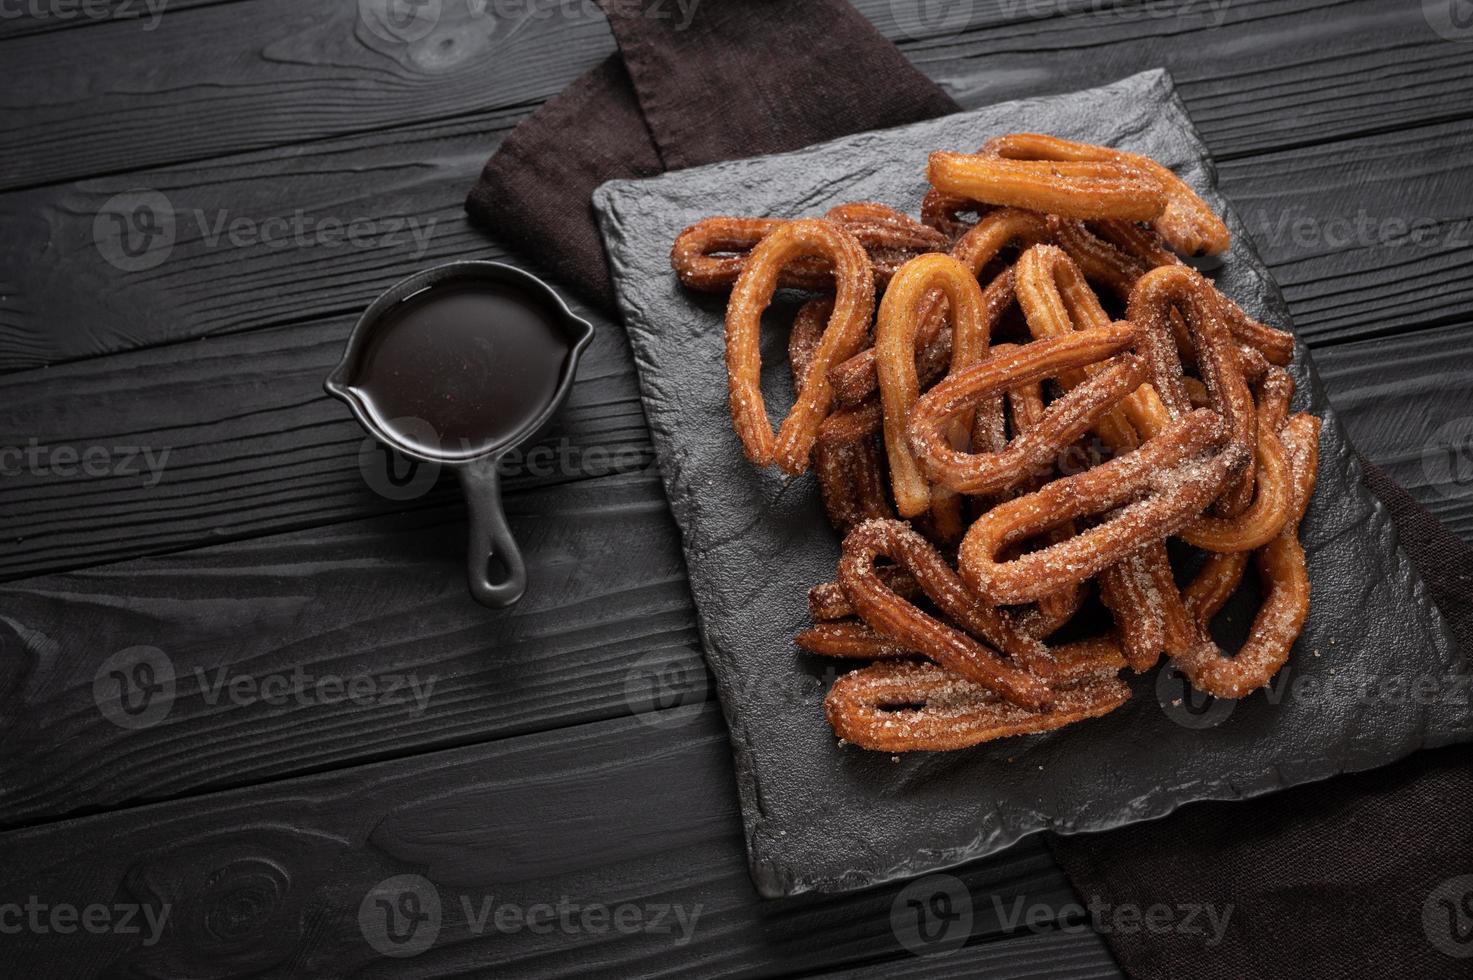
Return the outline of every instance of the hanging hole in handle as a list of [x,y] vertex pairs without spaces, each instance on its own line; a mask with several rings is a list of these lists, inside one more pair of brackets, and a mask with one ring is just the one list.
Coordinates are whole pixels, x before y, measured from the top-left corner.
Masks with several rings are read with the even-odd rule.
[[490,608],[504,608],[517,602],[525,592],[527,581],[525,563],[506,519],[501,499],[500,482],[496,458],[470,461],[458,469],[467,504],[470,527],[468,562],[469,587],[475,600]]

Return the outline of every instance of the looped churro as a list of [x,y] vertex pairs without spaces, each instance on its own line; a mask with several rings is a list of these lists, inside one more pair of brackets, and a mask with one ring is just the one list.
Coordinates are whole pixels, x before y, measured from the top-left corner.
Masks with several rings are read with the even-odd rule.
[[[1219,446],[1225,434],[1220,416],[1201,408],[1176,421],[1134,451],[1079,474],[1061,478],[1032,493],[1000,504],[975,521],[962,543],[959,558],[960,576],[973,591],[991,602],[1006,604],[1030,602],[1091,577],[1150,543],[1172,534],[1220,494],[1224,484],[1246,459],[1231,447],[1205,460],[1203,454]],[[1123,508],[1111,518],[1064,541],[1004,562],[1000,557],[1004,549],[1066,521],[1115,509]]]
[[919,656],[879,634],[865,623],[854,620],[822,622],[794,636],[794,642],[799,648],[811,654],[850,659],[876,660]]
[[[705,219],[683,230],[672,247],[671,264],[684,286],[704,291],[725,291],[734,285],[757,243],[790,219],[720,216]],[[947,250],[952,239],[935,229],[886,205],[869,202],[857,202],[836,206],[825,215],[853,235],[868,252],[877,281],[886,282],[901,263],[919,253]],[[779,279],[780,287],[825,292],[834,287],[833,267],[820,256],[807,256],[786,266]]]
[[[1016,133],[995,138],[984,145],[982,152],[1012,160],[1109,163],[1139,171],[1151,178],[1164,196],[1164,209],[1157,215],[1141,216],[1138,220],[1154,219],[1154,226],[1174,249],[1184,255],[1216,254],[1225,251],[1230,246],[1230,234],[1225,225],[1200,196],[1169,169],[1149,157],[1097,145],[1081,143],[1041,134]],[[1127,214],[1101,217],[1135,217]]]
[[916,517],[931,508],[933,494],[904,437],[905,425],[920,393],[916,368],[917,334],[925,312],[921,307],[934,288],[946,297],[952,324],[952,372],[980,360],[987,351],[990,326],[985,317],[982,291],[974,275],[954,257],[928,254],[912,260],[897,273],[880,306],[875,335],[876,364],[884,413],[885,438],[893,493],[898,511],[902,517]]
[[1266,405],[1259,408],[1258,442],[1256,460],[1255,495],[1249,508],[1234,518],[1221,518],[1203,515],[1186,525],[1178,534],[1181,538],[1194,546],[1213,552],[1242,552],[1257,549],[1278,535],[1287,521],[1293,505],[1292,476],[1286,451],[1276,431],[1273,405]]
[[[825,714],[838,736],[866,748],[893,752],[958,749],[1008,735],[1045,731],[1111,711],[1130,696],[1118,673],[1151,669],[1166,653],[1199,690],[1239,698],[1269,680],[1288,657],[1309,606],[1306,562],[1296,534],[1314,484],[1319,421],[1291,412],[1293,336],[1255,320],[1178,257],[1226,249],[1229,230],[1171,170],[1141,155],[1024,132],[990,140],[976,154],[932,153],[920,221],[880,203],[838,204],[821,219],[713,218],[685,229],[672,249],[672,264],[689,287],[733,290],[727,307],[726,354],[733,425],[750,460],[798,474],[812,461],[828,521],[844,535],[835,581],[815,585],[807,598],[814,625],[794,639],[800,651],[866,665],[838,679],[825,700]],[[798,308],[787,343],[796,401],[774,434],[761,394],[760,324],[776,290],[787,285],[821,294]],[[1211,621],[1241,585],[1250,559],[1257,563],[1263,597],[1247,644],[1230,656],[1212,642]],[[1080,632],[1079,613],[1095,584],[1114,624],[1103,635],[1050,648],[1045,638]],[[1207,553],[1186,590],[1176,583],[1177,544]]]
[[[1066,336],[1076,331],[1107,326],[1111,320],[1086,282],[1084,274],[1062,249],[1051,245],[1037,245],[1022,253],[1015,270],[1019,306],[1023,309],[1030,333],[1037,339]],[[1139,438],[1126,416],[1150,415],[1160,409],[1154,404],[1155,392],[1148,388],[1128,393],[1125,404],[1106,413],[1093,428],[1115,453],[1127,451],[1139,444]],[[1057,380],[1066,391],[1078,386],[1091,374],[1104,370],[1105,366],[1098,363],[1062,373]]]
[[[829,366],[855,353],[865,340],[874,305],[874,282],[868,259],[859,243],[835,224],[817,220],[793,220],[774,230],[755,247],[733,290],[726,317],[726,352],[731,410],[736,429],[749,459],[759,466],[775,462],[791,474],[805,470],[820,423],[831,407],[832,393],[828,378]],[[823,255],[837,272],[834,308],[795,404],[774,436],[760,389],[761,366],[759,340],[761,316],[777,288],[780,271],[791,261],[810,255]]]
[[824,332],[834,308],[832,297],[816,297],[803,305],[796,314],[789,338],[788,353],[795,391],[801,390],[806,381]]
[[[921,536],[898,521],[871,521],[858,527],[846,536],[838,569],[840,585],[861,618],[878,632],[906,649],[918,651],[953,671],[996,692],[1013,703],[1039,707],[1047,703],[1050,694],[1044,679],[1054,671],[1055,658],[1040,641],[1021,632],[1000,609],[984,604],[968,590],[939,553]],[[887,586],[876,573],[874,562],[884,556],[907,570],[938,609],[969,632],[959,630],[927,614]],[[986,646],[973,637],[985,639],[997,649]]]
[[890,752],[955,750],[1014,735],[1043,732],[1111,712],[1129,699],[1130,688],[1114,676],[1089,676],[1059,690],[1048,710],[1031,710],[1002,700],[989,690],[932,663],[881,662],[838,678],[825,699],[825,714],[835,733],[845,741],[867,749]]
[[945,429],[958,413],[987,398],[998,396],[1012,387],[1056,376],[1063,371],[1109,358],[1131,344],[1136,334],[1128,323],[1033,342],[992,358],[945,379],[917,402],[905,433],[927,477],[955,491],[972,494],[996,493],[1019,484],[1041,468],[1052,465],[1068,445],[1084,433],[1109,410],[1147,378],[1147,363],[1133,354],[1119,358],[1105,371],[1085,382],[1048,407],[1037,424],[1014,438],[999,452],[967,452],[953,448],[944,437]]
[[[1013,244],[1025,247],[1047,239],[1049,231],[1045,218],[1035,213],[1016,209],[1002,209],[987,213],[953,245],[950,255],[967,268],[974,277],[979,277],[1004,249]],[[871,348],[836,366],[830,373],[839,402],[846,405],[857,404],[878,390],[878,377],[875,367],[876,351]],[[915,344],[922,352],[917,359],[943,365],[950,359],[949,341],[941,335],[947,320],[943,309],[944,296],[933,292],[922,302]],[[991,329],[1014,300],[1011,270],[1005,270],[994,278],[984,292],[984,318]]]
[[[824,582],[813,587],[809,594],[809,613],[816,622],[833,621],[852,618],[858,615],[839,582]],[[885,586],[904,598],[912,599],[919,595],[921,590],[919,585],[907,570],[898,565],[876,566],[875,573]]]
[[1012,160],[995,156],[936,151],[929,155],[927,181],[943,193],[991,204],[1003,205],[1076,218],[1120,218],[1130,220],[1154,220],[1168,203],[1160,183],[1142,167],[1115,162],[1065,162]]
[[[1169,321],[1173,309],[1179,312],[1195,347],[1197,364],[1212,408],[1222,416],[1228,427],[1230,444],[1240,449],[1244,460],[1250,459],[1258,444],[1256,410],[1215,288],[1188,266],[1164,266],[1142,275],[1133,291],[1126,315],[1140,330],[1140,348],[1152,362],[1152,384],[1170,416],[1177,419],[1192,410],[1180,358]],[[1246,466],[1234,478],[1219,507],[1224,516],[1240,515],[1252,500],[1254,472]]]
[[964,235],[975,223],[964,220],[963,215],[976,214],[979,220],[991,209],[988,205],[930,188],[923,197],[920,209],[922,223],[935,229],[954,241]]
[[1241,577],[1243,557],[1220,559],[1211,563],[1188,590],[1201,632],[1201,641],[1185,653],[1174,657],[1175,664],[1195,687],[1215,697],[1237,699],[1268,683],[1284,665],[1309,611],[1310,589],[1304,553],[1297,537],[1297,527],[1312,495],[1317,469],[1320,420],[1310,415],[1296,415],[1286,424],[1282,435],[1292,461],[1294,498],[1290,519],[1279,535],[1254,554],[1265,596],[1245,643],[1235,655],[1226,655],[1209,636],[1210,620],[1232,589],[1224,587],[1235,573]]

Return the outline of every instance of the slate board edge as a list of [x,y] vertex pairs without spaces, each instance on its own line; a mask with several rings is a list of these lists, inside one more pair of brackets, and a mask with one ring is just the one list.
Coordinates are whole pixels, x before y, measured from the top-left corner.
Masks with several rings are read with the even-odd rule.
[[[1072,834],[1095,832],[1120,826],[1122,821],[1082,822],[1061,828],[1040,814],[1034,825],[995,826],[966,846],[939,857],[934,853],[910,856],[883,869],[836,878],[804,872],[789,859],[769,852],[762,835],[766,819],[745,724],[731,709],[733,699],[720,698],[734,753],[752,876],[763,897],[785,897],[810,891],[841,892],[878,885],[891,880],[960,865],[1006,849],[1024,838],[1047,831]],[[1425,734],[1423,740],[1392,756],[1382,751],[1364,753],[1363,765],[1352,759],[1287,783],[1278,771],[1266,771],[1261,779],[1250,782],[1205,781],[1192,784],[1192,800],[1179,799],[1183,787],[1175,787],[1171,797],[1141,799],[1130,822],[1160,819],[1189,803],[1245,800],[1293,785],[1307,785],[1345,773],[1365,771],[1393,763],[1419,750],[1473,739],[1473,723],[1459,729]],[[1166,106],[1173,124],[1198,148],[1224,219],[1243,248],[1239,258],[1264,287],[1264,301],[1273,312],[1273,321],[1292,327],[1292,320],[1277,283],[1264,264],[1238,215],[1216,189],[1216,166],[1176,91],[1168,70],[1161,68],[1135,74],[1096,88],[1153,88]],[[1412,586],[1415,598],[1424,599],[1450,649],[1457,649],[1450,630],[1426,594],[1425,586],[1400,545],[1384,503],[1367,491],[1371,506],[1370,522],[1376,533],[1388,533],[1395,544],[1394,559]],[[1337,426],[1346,447],[1352,446],[1325,394],[1305,345],[1296,340],[1296,368],[1303,374],[1327,426]],[[661,450],[657,456],[668,499],[679,517],[686,507],[674,491],[677,456],[671,435],[659,426],[651,426],[652,438]],[[610,218],[612,192],[622,185],[644,182],[620,179],[603,184],[593,195],[593,204],[606,240],[617,235],[618,228]],[[638,344],[633,346],[642,396],[650,397],[648,373]],[[1364,487],[1364,472],[1352,451],[1345,461],[1355,483]],[[697,605],[699,629],[706,658],[713,659],[713,645]],[[743,161],[725,161],[685,171],[719,172]],[[689,567],[693,562],[683,522],[682,548]],[[823,144],[816,144],[772,157],[802,155]],[[1015,102],[1067,99],[1076,93],[1066,93]],[[724,679],[713,671],[720,694]]]

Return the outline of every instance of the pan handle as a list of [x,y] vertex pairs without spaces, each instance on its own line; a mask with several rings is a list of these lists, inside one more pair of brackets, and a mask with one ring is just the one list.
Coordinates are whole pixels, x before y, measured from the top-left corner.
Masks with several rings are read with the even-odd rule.
[[470,590],[476,601],[490,608],[505,608],[517,602],[525,592],[527,581],[525,563],[504,513],[496,458],[484,458],[469,462],[457,468],[468,506],[470,529],[468,564]]

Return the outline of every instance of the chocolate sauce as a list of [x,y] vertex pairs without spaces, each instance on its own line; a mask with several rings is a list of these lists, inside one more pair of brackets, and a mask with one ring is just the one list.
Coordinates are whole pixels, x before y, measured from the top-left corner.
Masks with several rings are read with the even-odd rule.
[[[435,285],[407,298],[384,316],[368,339],[350,384],[379,426],[402,443],[433,456],[467,457],[489,452],[523,431],[553,400],[573,345],[565,329],[543,301],[516,286],[493,283]],[[428,443],[425,424],[438,435],[438,445]]]

